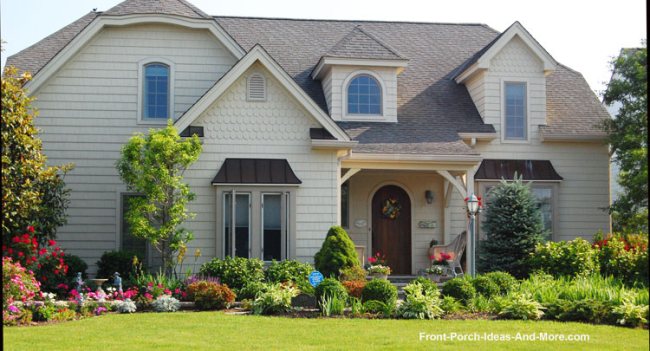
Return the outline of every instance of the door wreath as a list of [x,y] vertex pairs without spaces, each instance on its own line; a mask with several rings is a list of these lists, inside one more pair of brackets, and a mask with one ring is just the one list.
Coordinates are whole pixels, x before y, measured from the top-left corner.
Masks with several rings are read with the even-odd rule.
[[389,198],[384,201],[384,203],[382,209],[382,214],[385,218],[393,220],[397,218],[399,216],[401,208],[401,204],[397,201],[398,200],[393,198]]

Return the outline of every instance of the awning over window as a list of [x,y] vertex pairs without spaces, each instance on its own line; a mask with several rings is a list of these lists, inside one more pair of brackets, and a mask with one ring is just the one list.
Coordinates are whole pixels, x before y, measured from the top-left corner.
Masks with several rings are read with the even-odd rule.
[[499,179],[513,180],[515,172],[519,176],[523,176],[523,180],[546,181],[561,181],[563,179],[554,169],[550,161],[546,160],[516,160],[494,159],[484,159],[475,175],[475,180],[501,180]]
[[247,184],[262,185],[266,184],[271,185],[297,185],[302,183],[294,173],[286,159],[241,159],[227,158],[211,183],[214,185],[227,184]]

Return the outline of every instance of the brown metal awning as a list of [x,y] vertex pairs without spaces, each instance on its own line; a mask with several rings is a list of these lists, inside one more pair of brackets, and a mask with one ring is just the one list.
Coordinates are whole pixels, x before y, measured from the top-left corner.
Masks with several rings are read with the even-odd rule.
[[510,180],[514,179],[515,172],[519,176],[523,176],[523,180],[540,181],[561,181],[563,179],[555,170],[550,161],[546,160],[517,160],[495,159],[484,159],[481,164],[474,178],[476,180],[499,180],[503,179]]
[[236,184],[267,185],[297,185],[302,183],[294,173],[286,159],[239,159],[229,158],[224,161],[222,166],[215,177],[212,181],[212,185],[218,185],[227,184],[231,185]]

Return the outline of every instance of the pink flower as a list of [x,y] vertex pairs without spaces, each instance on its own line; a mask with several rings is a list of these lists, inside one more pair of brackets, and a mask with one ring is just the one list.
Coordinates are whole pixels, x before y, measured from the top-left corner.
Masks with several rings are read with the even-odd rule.
[[144,294],[145,298],[149,299],[153,299],[153,296],[149,293],[148,292]]
[[174,292],[176,294],[180,294],[181,292],[180,288],[176,288]]
[[19,313],[20,311],[16,306],[12,305],[11,304],[8,308],[8,310],[12,313]]
[[171,291],[169,289],[165,289],[164,292],[164,294],[169,295],[171,295]]

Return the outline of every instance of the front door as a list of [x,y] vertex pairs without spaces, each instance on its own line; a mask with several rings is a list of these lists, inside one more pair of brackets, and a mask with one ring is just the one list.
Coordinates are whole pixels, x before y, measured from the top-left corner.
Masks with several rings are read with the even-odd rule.
[[378,252],[386,256],[387,264],[391,269],[393,274],[402,274],[407,275],[411,274],[411,206],[409,196],[401,187],[393,185],[388,185],[379,189],[374,195],[372,201],[372,248],[373,252],[368,255],[373,255]]

